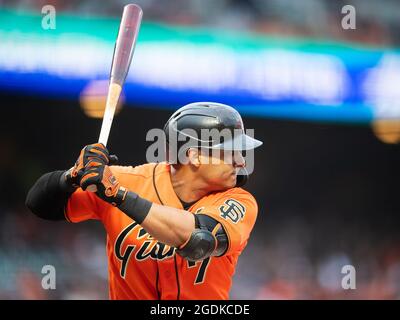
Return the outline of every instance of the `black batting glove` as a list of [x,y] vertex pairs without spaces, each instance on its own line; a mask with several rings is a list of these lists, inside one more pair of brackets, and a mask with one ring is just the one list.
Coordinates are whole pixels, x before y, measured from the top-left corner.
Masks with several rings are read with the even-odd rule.
[[67,171],[66,172],[63,177],[66,185],[75,189],[80,186],[80,181],[83,175],[86,166],[90,163],[101,165],[113,164],[117,162],[118,158],[114,155],[109,155],[109,151],[103,144],[99,143],[95,143],[86,146],[82,149],[78,158],[74,166]]
[[109,166],[94,161],[90,161],[86,166],[81,179],[80,185],[83,190],[86,190],[88,186],[92,185],[96,185],[97,188],[96,195],[103,200],[115,206],[120,206],[125,199],[128,192],[127,188],[122,187],[116,177],[112,173]]

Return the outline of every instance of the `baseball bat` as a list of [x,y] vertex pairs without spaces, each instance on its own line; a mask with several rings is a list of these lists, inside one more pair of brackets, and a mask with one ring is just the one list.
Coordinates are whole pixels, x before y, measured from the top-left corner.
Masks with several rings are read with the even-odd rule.
[[[140,26],[143,13],[141,8],[135,4],[130,4],[125,6],[123,12],[115,45],[110,75],[110,81],[105,110],[98,142],[106,146],[107,144],[110,131],[116,108],[122,89],[124,83],[129,70]],[[89,185],[87,191],[96,192],[97,190],[96,185]]]

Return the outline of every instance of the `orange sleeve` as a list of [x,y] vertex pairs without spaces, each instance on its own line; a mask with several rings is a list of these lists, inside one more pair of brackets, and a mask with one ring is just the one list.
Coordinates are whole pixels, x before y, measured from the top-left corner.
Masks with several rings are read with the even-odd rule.
[[[67,220],[75,223],[91,219],[102,220],[108,209],[113,208],[113,206],[102,200],[94,193],[86,191],[83,191],[80,187],[70,196],[64,213]],[[124,167],[111,166],[110,168],[115,176],[120,180],[122,179],[123,175],[121,171]]]
[[255,223],[258,211],[258,207],[255,199],[251,194],[243,190],[226,194],[225,194],[213,203],[202,207],[197,210],[196,214],[200,213],[208,215],[218,221],[223,227],[228,237],[229,244],[225,255],[237,252],[241,252],[247,243],[248,240]]
[[65,210],[65,216],[68,221],[75,223],[91,219],[101,219],[100,214],[101,207],[107,205],[92,192],[84,191],[79,187],[70,197],[67,203]]

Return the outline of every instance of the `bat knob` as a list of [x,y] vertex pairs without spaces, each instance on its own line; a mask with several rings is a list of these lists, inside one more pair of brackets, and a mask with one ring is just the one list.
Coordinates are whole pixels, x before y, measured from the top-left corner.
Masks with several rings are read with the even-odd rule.
[[89,185],[86,190],[90,192],[96,192],[97,190],[97,186],[95,185]]

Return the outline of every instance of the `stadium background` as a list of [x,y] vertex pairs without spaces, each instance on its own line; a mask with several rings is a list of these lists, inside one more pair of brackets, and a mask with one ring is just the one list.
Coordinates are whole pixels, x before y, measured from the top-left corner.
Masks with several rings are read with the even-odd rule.
[[[247,128],[254,128],[256,137],[264,141],[264,146],[256,151],[255,170],[247,187],[258,200],[260,210],[257,222],[246,250],[240,258],[231,293],[232,299],[400,299],[400,207],[399,200],[400,82],[399,27],[400,3],[393,1],[324,1],[320,0],[280,1],[266,0],[236,1],[173,0],[162,6],[156,1],[136,1],[144,10],[144,21],[124,94],[125,103],[115,120],[108,145],[124,166],[145,163],[146,131],[162,126],[172,111],[187,102],[206,100],[230,103],[241,111]],[[24,198],[30,186],[43,172],[71,167],[82,146],[97,140],[101,121],[95,118],[108,77],[113,45],[124,1],[97,2],[84,1],[0,1],[0,99],[3,112],[0,121],[0,299],[102,299],[108,296],[104,230],[98,222],[93,221],[72,225],[65,222],[51,223],[37,219],[24,207]],[[57,272],[57,290],[41,289],[42,265],[54,265]],[[347,264],[355,265],[357,273],[357,290],[343,290],[341,268]],[[354,5],[357,15],[357,30],[343,30],[341,8],[347,4]],[[56,30],[43,30],[41,8],[51,3],[57,10]]]

